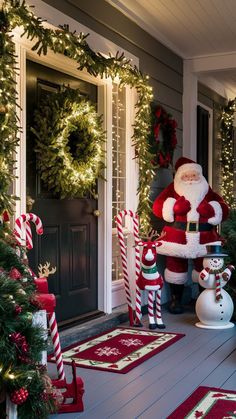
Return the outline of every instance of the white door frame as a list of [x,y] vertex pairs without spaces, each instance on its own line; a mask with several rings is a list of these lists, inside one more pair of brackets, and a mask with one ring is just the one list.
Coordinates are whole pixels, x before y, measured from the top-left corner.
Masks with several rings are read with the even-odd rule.
[[197,102],[197,105],[201,106],[204,109],[209,112],[208,129],[208,182],[212,187],[212,180],[213,172],[212,174],[213,168],[213,109],[200,102]]

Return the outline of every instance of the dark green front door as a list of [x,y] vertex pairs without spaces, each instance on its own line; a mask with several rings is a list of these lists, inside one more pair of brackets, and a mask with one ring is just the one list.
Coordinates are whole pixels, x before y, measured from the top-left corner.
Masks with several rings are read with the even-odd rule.
[[[60,199],[54,196],[43,184],[36,170],[36,158],[34,150],[33,138],[28,128],[33,125],[33,113],[42,96],[56,91],[63,85],[69,85],[73,88],[77,88],[93,103],[97,103],[97,86],[28,60],[27,65],[27,196],[35,201],[30,211],[36,214],[41,218],[44,229],[43,236],[34,235],[34,247],[28,254],[30,265],[36,273],[39,264],[50,262],[52,267],[56,266],[57,270],[55,274],[49,277],[49,290],[56,295],[57,299],[56,315],[59,322],[64,324],[96,315],[97,311],[97,219],[93,213],[97,206],[97,201],[89,195],[82,199]],[[31,230],[35,230],[33,224]]]

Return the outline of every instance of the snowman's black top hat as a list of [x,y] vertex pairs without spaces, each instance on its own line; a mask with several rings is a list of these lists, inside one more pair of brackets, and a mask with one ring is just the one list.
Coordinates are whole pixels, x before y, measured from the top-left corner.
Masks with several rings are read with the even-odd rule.
[[206,245],[207,253],[208,254],[204,255],[204,258],[210,257],[208,258],[215,257],[224,257],[229,255],[225,253],[222,253],[222,248],[221,244],[215,244],[213,245]]

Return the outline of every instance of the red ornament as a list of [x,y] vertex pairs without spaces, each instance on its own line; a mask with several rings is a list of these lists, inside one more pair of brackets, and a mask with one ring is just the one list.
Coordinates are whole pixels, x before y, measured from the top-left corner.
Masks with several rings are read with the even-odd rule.
[[156,124],[155,126],[154,124],[154,134],[155,138],[158,138],[160,128],[160,124]]
[[12,268],[10,272],[9,273],[10,278],[13,279],[17,280],[21,278],[21,274],[16,268]]
[[27,342],[26,341],[22,343],[21,348],[22,353],[26,354],[26,352],[27,354],[29,350],[29,346]]
[[2,215],[3,222],[9,222],[10,220],[10,218],[8,212],[5,210]]
[[17,317],[22,311],[22,307],[18,305],[16,305],[14,311],[14,313]]
[[160,118],[162,111],[161,107],[157,107],[155,114],[156,117],[159,118]]
[[13,391],[10,395],[10,398],[11,402],[17,405],[20,405],[24,403],[27,399],[29,394],[27,389],[26,389],[22,387],[18,390]]
[[15,332],[9,335],[9,337],[10,341],[14,343],[19,351],[23,353],[21,354],[27,354],[29,350],[29,346],[26,340],[25,336],[18,332]]
[[32,362],[32,361],[28,356],[24,355],[18,355],[18,357],[19,361],[20,361],[25,364],[31,364]]
[[25,336],[24,336],[19,332],[14,332],[10,334],[9,337],[11,341],[12,342],[17,345],[20,346],[25,342]]

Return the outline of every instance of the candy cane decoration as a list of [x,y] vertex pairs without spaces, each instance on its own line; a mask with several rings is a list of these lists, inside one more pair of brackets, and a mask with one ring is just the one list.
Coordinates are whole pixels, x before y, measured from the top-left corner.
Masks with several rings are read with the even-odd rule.
[[156,319],[157,325],[160,327],[158,328],[162,328],[163,324],[161,310],[161,290],[157,290],[156,295]]
[[55,357],[57,370],[59,379],[65,379],[64,365],[63,362],[61,347],[60,342],[58,330],[57,323],[55,315],[55,312],[50,312],[49,314],[48,312],[48,317],[49,327],[51,335],[54,351],[54,355]]
[[[128,273],[127,258],[127,248],[125,244],[123,229],[122,222],[124,217],[128,215],[132,218],[133,224],[133,230],[135,241],[135,265],[136,281],[139,274],[140,268],[140,259],[139,248],[137,245],[139,241],[139,229],[138,216],[133,211],[129,210],[124,210],[119,212],[119,213],[115,218],[117,229],[118,237],[120,248],[122,262],[122,266],[124,278],[126,297],[128,305],[130,325],[133,326],[134,324],[133,311],[131,298],[129,277]],[[139,306],[139,312],[141,316],[141,295],[139,291],[139,295],[136,299],[136,306],[138,300]]]
[[154,325],[155,325],[154,312],[154,306],[155,296],[155,292],[153,291],[148,291],[148,310],[149,324]]
[[17,241],[20,246],[25,246],[26,244],[27,249],[33,249],[32,233],[30,225],[30,223],[28,222],[32,221],[35,225],[37,234],[41,235],[42,233],[43,235],[43,228],[41,219],[36,215],[32,213],[26,213],[28,214],[23,214],[20,216],[15,220],[15,224],[14,233]]

